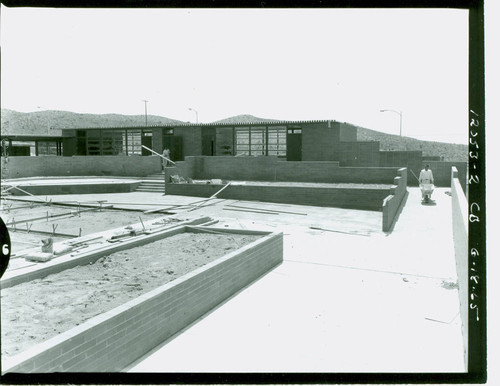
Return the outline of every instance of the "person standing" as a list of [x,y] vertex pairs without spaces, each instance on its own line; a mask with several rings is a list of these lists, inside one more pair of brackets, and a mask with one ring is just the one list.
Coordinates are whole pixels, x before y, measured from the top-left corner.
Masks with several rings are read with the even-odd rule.
[[[421,170],[419,177],[419,182],[421,185],[424,184],[434,184],[434,180],[432,170],[430,169],[428,164],[426,164],[424,169]],[[422,198],[423,200],[425,195],[423,189],[421,189],[422,194]]]
[[170,150],[167,148],[166,147],[163,151],[163,152],[162,156],[166,158],[162,158],[163,164],[163,169],[165,169],[167,167],[170,160]]

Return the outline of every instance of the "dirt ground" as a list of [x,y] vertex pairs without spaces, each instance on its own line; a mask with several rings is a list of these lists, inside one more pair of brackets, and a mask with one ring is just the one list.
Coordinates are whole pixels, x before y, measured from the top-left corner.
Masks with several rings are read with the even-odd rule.
[[[9,232],[11,240],[13,254],[25,249],[40,245],[40,240],[50,237],[50,234],[44,234],[36,233],[36,231],[53,232],[73,235],[76,237],[120,227],[166,216],[157,214],[145,214],[140,211],[98,210],[88,211],[88,208],[82,208],[83,211],[78,214],[78,209],[74,207],[68,207],[47,206],[43,207],[36,207],[32,209],[27,208],[5,211],[0,214],[5,223],[15,220],[17,231],[14,230],[12,226],[9,226]],[[45,219],[33,220],[35,221],[21,222],[25,220],[45,217],[50,215],[68,214],[68,216]],[[68,238],[55,237],[54,242]],[[26,232],[29,226],[30,233]]]
[[2,356],[9,357],[25,350],[34,345],[72,328],[95,316],[112,309],[120,305],[237,249],[261,237],[252,235],[193,233],[183,233],[148,244],[108,255],[90,265],[77,267],[39,279],[1,290],[1,304]]

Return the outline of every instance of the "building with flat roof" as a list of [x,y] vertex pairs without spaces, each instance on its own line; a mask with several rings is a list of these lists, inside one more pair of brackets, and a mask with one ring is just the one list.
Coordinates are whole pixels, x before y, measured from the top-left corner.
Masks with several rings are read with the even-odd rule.
[[14,134],[10,135],[1,135],[1,156],[30,156],[59,155],[63,155],[62,146],[62,136],[44,135],[36,135],[32,134],[26,135],[19,135]]
[[187,156],[238,156],[242,155],[257,156],[276,156],[282,159],[292,161],[339,161],[341,142],[355,142],[357,134],[356,126],[331,120],[320,120],[316,121],[275,121],[252,123],[234,123],[184,124],[169,126],[115,127],[103,127],[62,129],[63,156],[82,155],[92,156],[107,155],[152,155],[148,148],[160,153],[167,147],[173,161],[183,160]]

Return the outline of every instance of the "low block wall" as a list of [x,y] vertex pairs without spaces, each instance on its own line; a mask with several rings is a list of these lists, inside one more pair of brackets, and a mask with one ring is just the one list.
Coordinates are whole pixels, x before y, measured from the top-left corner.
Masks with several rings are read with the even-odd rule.
[[400,208],[407,194],[407,168],[403,168],[398,170],[398,175],[394,179],[394,184],[391,188],[391,194],[384,199],[383,206],[383,231],[388,232],[392,228],[399,213],[402,208]]
[[353,183],[391,184],[399,167],[339,167],[339,161],[282,161],[275,157],[268,156],[256,157],[243,156],[239,157],[219,157],[197,156],[195,157],[186,157],[184,163],[178,163],[176,169],[172,168],[169,174],[179,174],[185,178],[202,179],[218,179],[242,181],[269,181],[292,182]]
[[[267,202],[332,207],[377,211],[381,211],[384,198],[390,193],[390,189],[348,188],[310,187],[290,186],[238,185],[231,185],[218,194],[216,198],[227,199],[246,200],[250,201],[254,200]],[[180,195],[200,197],[210,197],[225,186],[218,184],[174,184],[170,183],[165,185],[165,194],[174,195]]]
[[[44,342],[6,361],[3,367],[4,373],[13,372],[29,373],[66,372],[115,372],[120,371],[148,352],[192,323],[243,288],[283,262],[283,233],[275,233],[237,230],[240,234],[263,234],[262,238],[182,277],[143,295],[123,305],[89,320],[77,327]],[[192,232],[203,232],[207,229],[191,228]],[[225,231],[217,228],[217,232]]]
[[457,168],[452,167],[451,176],[452,211],[453,227],[453,238],[455,250],[456,267],[457,271],[460,303],[460,311],[462,322],[462,332],[465,351],[465,360],[467,369],[468,353],[468,314],[469,310],[468,306],[469,302],[468,289],[469,280],[468,275],[469,270],[468,259],[468,207],[467,200],[459,181]]
[[[467,170],[468,162],[457,162],[435,161],[423,161],[422,169],[426,164],[428,164],[433,173],[435,185],[439,187],[449,187],[452,178],[458,178],[461,188],[465,194],[466,182]],[[456,177],[452,177],[452,166],[458,171]]]
[[[65,176],[127,176],[142,177],[161,172],[161,162],[159,157],[147,156],[73,156],[69,157],[53,156],[41,156],[37,157],[19,156],[17,157],[9,157],[6,163],[6,176],[2,175],[3,179],[11,178]],[[2,169],[5,161],[2,156]]]
[[[122,193],[135,191],[140,184],[140,181],[136,182],[119,182],[96,184],[73,184],[73,185],[66,183],[63,185],[27,185],[17,184],[16,186],[25,191],[33,195],[53,195],[76,194],[108,193]],[[27,194],[15,188],[10,189],[11,195],[17,195],[22,196]]]

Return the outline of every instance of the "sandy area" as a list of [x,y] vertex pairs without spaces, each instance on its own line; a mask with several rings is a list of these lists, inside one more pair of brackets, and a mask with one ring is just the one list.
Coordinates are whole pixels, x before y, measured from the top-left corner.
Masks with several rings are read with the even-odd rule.
[[39,279],[1,290],[1,303],[2,356],[9,357],[25,350],[34,345],[72,328],[95,316],[112,309],[136,297],[183,275],[255,240],[262,236],[227,234],[183,233],[142,246],[119,252],[104,257],[90,265],[77,267]]
[[[79,236],[81,231],[82,236],[128,225],[143,222],[160,217],[165,218],[165,215],[157,214],[145,214],[139,211],[135,212],[128,211],[108,210],[104,210],[85,211],[78,214],[78,209],[74,207],[61,208],[63,207],[50,206],[50,207],[40,207],[31,209],[27,208],[1,213],[0,214],[4,222],[10,222],[15,218],[17,231],[10,227],[9,232],[11,238],[12,250],[13,255],[25,249],[41,245],[40,240],[50,237],[50,234],[44,234],[36,233],[36,231],[53,232],[66,234]],[[21,220],[26,219],[33,219],[46,216],[47,211],[49,215],[68,214],[73,214],[65,217],[58,217],[37,220],[22,224]],[[68,239],[65,237],[53,237],[54,241],[58,241]],[[27,233],[27,223],[31,233]],[[180,221],[175,219],[171,219],[171,221]],[[88,210],[88,208],[82,208],[82,210]],[[169,220],[167,216],[165,223]]]
[[43,231],[52,232],[56,225],[55,232],[59,232],[79,236],[81,228],[81,235],[85,235],[119,227],[130,224],[138,223],[162,216],[157,214],[145,214],[141,212],[135,212],[111,210],[81,212],[79,216],[74,208],[69,209],[65,212],[74,212],[73,216],[49,219],[50,221],[43,220],[32,223],[31,229]]

